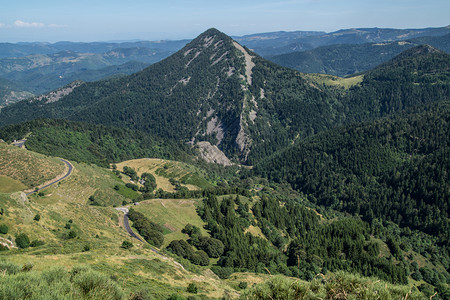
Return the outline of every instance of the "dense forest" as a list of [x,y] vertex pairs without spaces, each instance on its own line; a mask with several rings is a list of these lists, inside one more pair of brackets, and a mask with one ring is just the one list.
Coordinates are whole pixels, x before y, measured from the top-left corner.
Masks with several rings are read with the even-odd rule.
[[440,237],[441,242],[448,246],[449,236],[449,184],[448,171],[450,167],[450,131],[450,104],[445,102],[435,105],[428,106],[424,112],[405,114],[372,122],[341,127],[317,135],[299,142],[295,145],[267,159],[255,166],[254,173],[277,182],[288,182],[295,189],[307,195],[309,200],[320,205],[362,216],[366,220],[370,222],[375,218],[379,218],[392,221],[402,226],[420,230]]
[[0,138],[7,141],[18,140],[30,134],[27,138],[26,147],[30,150],[79,162],[93,163],[108,168],[110,163],[118,162],[131,159],[145,157],[151,157],[178,160],[189,160],[193,152],[191,148],[183,144],[146,133],[122,128],[117,128],[58,119],[40,119],[0,128]]

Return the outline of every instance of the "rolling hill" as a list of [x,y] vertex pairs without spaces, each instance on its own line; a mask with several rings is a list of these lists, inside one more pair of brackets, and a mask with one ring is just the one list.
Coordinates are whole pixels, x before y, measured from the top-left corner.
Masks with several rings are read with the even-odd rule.
[[214,153],[212,161],[222,161],[225,165],[232,161],[252,164],[295,141],[341,124],[380,117],[413,106],[433,101],[446,100],[449,96],[448,66],[450,62],[449,55],[427,46],[412,48],[381,66],[365,73],[360,84],[346,90],[324,84],[313,77],[274,65],[239,45],[226,35],[214,29],[210,29],[170,57],[128,77],[83,84],[58,101],[50,103],[36,100],[25,101],[5,108],[0,112],[0,124],[4,125],[37,118],[63,118],[143,131],[197,146],[201,153]]
[[441,50],[447,53],[450,53],[450,34],[434,37],[426,37],[414,39],[391,42],[383,42],[360,44],[344,44],[324,46],[316,48],[312,50],[293,52],[291,53],[268,57],[268,59],[283,66],[307,73],[321,73],[342,76],[346,76],[367,71],[391,59],[402,52],[410,48],[424,44],[428,44]]

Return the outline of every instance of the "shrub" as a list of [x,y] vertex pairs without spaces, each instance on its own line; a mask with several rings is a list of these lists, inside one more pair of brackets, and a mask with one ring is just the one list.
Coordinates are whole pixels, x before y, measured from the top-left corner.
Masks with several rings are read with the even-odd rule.
[[128,249],[132,248],[134,246],[133,243],[126,240],[124,241],[123,242],[121,246],[121,248]]
[[86,244],[85,244],[82,251],[85,252],[91,251],[90,250],[90,245]]
[[39,216],[41,215],[37,214],[34,216],[34,220],[37,221],[39,221],[41,217]]
[[7,261],[4,261],[0,260],[0,272],[5,272],[5,273],[10,275],[18,273],[21,269],[20,266],[17,265]]
[[23,233],[22,233],[18,235],[17,234],[15,241],[17,246],[20,248],[24,249],[29,247],[30,245],[30,241],[27,235]]
[[45,244],[44,241],[38,240],[34,240],[30,243],[30,247],[37,247]]
[[246,289],[248,287],[248,283],[243,281],[242,280],[239,284],[239,288],[242,289]]
[[32,270],[34,266],[31,262],[29,262],[25,263],[22,267],[22,272],[28,272]]
[[133,293],[129,299],[132,300],[150,300],[154,298],[149,294],[150,293],[146,290],[142,290],[135,293]]
[[5,234],[7,234],[9,229],[7,225],[5,224],[0,224],[0,233]]
[[78,298],[91,299],[124,299],[124,294],[120,287],[113,281],[105,275],[102,274],[89,269],[82,269],[77,272],[72,278],[73,286],[78,290],[81,297]]
[[187,288],[187,292],[194,294],[196,294],[198,291],[198,289],[195,283],[190,283]]
[[72,239],[76,237],[77,235],[75,231],[71,230],[67,233],[67,239]]
[[214,266],[210,268],[219,278],[224,279],[228,279],[233,272],[234,272],[233,268],[225,267]]

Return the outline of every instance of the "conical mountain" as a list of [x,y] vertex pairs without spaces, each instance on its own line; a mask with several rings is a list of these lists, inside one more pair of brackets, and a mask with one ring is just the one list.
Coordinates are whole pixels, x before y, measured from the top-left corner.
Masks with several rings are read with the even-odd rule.
[[[303,74],[274,64],[261,58],[216,29],[209,29],[172,56],[137,73],[122,78],[83,84],[56,102],[49,103],[45,97],[40,100],[25,101],[5,108],[0,112],[0,126],[42,117],[61,118],[136,129],[198,146],[201,156],[209,161],[229,164],[230,160],[252,164],[297,140],[344,123],[377,118],[419,104],[448,98],[448,55],[434,52],[398,59],[366,73],[361,83],[348,91],[318,82]],[[422,63],[438,71],[434,73],[417,69]],[[437,56],[442,66],[438,67],[435,62]]]
[[306,135],[322,129],[326,124],[313,121],[320,117],[326,118],[331,115],[329,105],[330,101],[324,101],[328,94],[308,82],[297,72],[277,66],[259,57],[216,29],[209,29],[172,56],[137,73],[123,78],[93,83],[86,83],[55,103],[40,101],[23,102],[18,106],[12,106],[2,110],[1,125],[41,117],[62,118],[137,129],[200,146],[202,153],[212,161],[218,160],[226,164],[228,158],[247,162],[252,157],[264,156],[287,144],[298,135]]

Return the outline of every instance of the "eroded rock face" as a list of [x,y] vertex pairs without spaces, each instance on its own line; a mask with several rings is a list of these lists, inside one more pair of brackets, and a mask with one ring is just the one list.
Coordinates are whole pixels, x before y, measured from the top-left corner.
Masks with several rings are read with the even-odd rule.
[[233,164],[228,158],[217,146],[213,145],[206,141],[201,141],[203,142],[198,142],[197,144],[199,148],[200,157],[207,162],[212,163],[220,164],[225,166],[229,166]]
[[65,96],[69,95],[74,89],[84,84],[84,82],[79,80],[71,83],[63,87],[44,95],[41,95],[33,98],[29,101],[46,101],[43,103],[47,104],[59,101],[59,100]]

